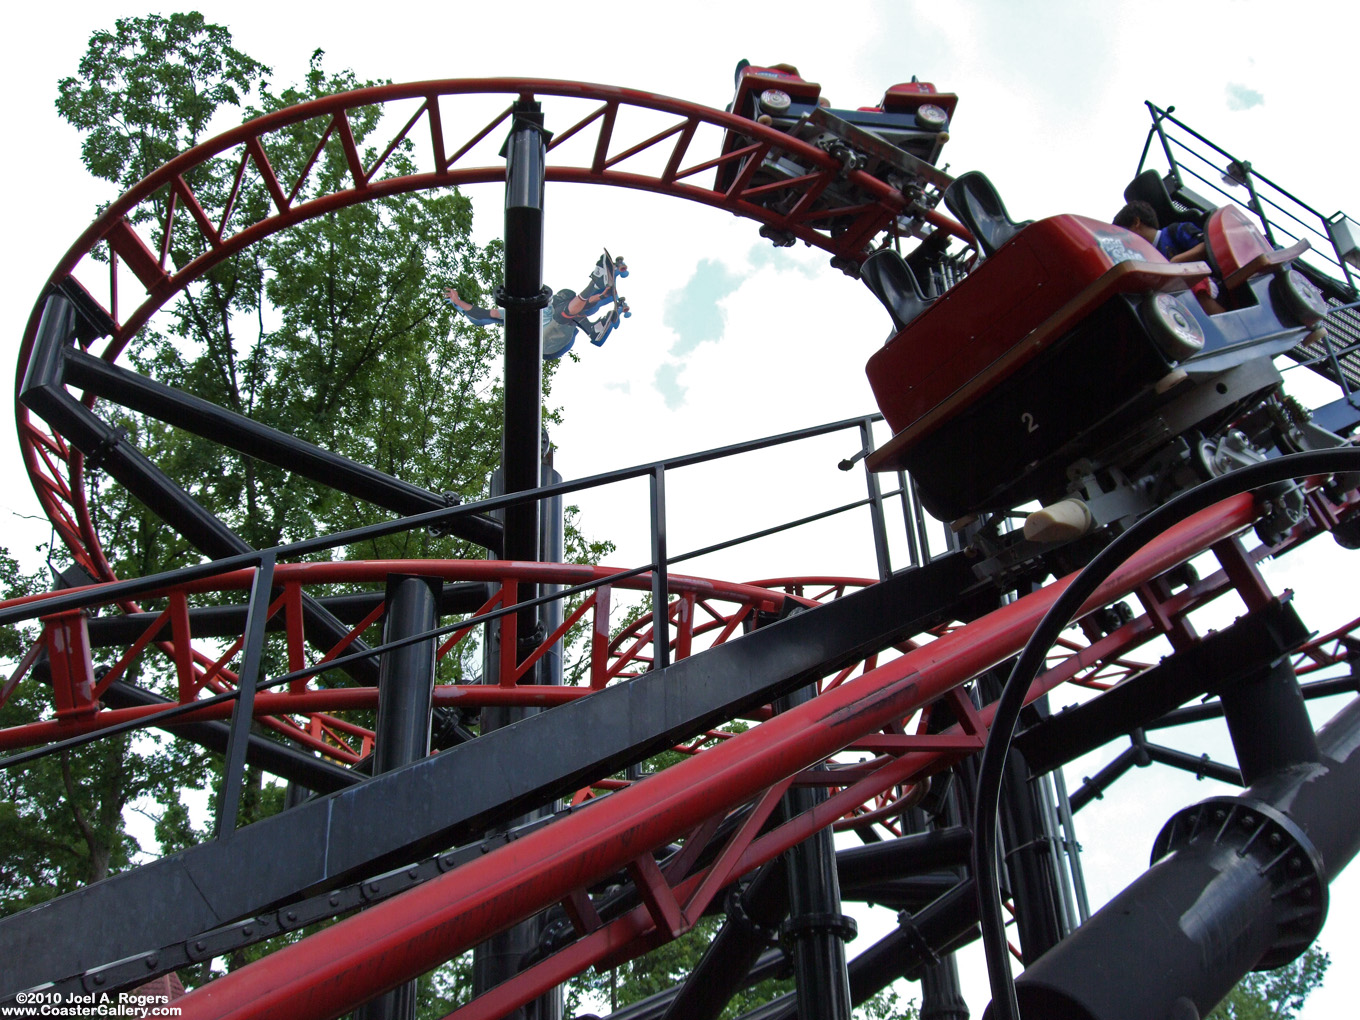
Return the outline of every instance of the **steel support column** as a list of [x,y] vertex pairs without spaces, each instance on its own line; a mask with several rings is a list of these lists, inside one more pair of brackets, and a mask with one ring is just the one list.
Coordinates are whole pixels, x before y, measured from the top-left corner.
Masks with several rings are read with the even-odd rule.
[[1158,837],[1154,854],[1155,865],[1078,930],[1024,972],[1015,985],[1023,1015],[1071,1017],[1075,1020],[1167,1020],[1206,1014],[1249,969],[1281,966],[1294,958],[1312,942],[1326,917],[1327,885],[1360,850],[1360,836],[1350,812],[1336,809],[1360,798],[1360,699],[1354,700],[1318,733],[1319,762],[1285,768],[1262,777],[1238,798],[1216,798],[1177,814]]
[[[538,488],[540,467],[542,349],[541,312],[548,300],[542,285],[544,188],[547,136],[539,103],[523,98],[515,105],[513,126],[503,151],[506,162],[504,284],[496,298],[504,308],[505,328],[503,470],[505,491],[510,494]],[[505,558],[512,560],[536,560],[538,555],[538,503],[531,501],[505,509]],[[520,634],[532,632],[535,612],[528,609]]]
[[[472,978],[474,995],[479,995],[514,977],[538,945],[542,930],[541,917],[521,921],[474,948]],[[534,558],[547,562],[560,562],[564,554],[564,527],[563,502],[560,495],[545,500],[546,508],[539,518],[540,534]],[[563,999],[560,988],[541,996],[530,1004],[507,1015],[508,1020],[561,1020]],[[484,708],[480,715],[480,732],[484,735],[539,713],[537,708],[500,706]],[[562,685],[562,654],[560,642],[538,660],[521,683]],[[535,627],[527,635],[554,633],[564,619],[562,602],[554,601],[538,607]],[[490,683],[496,675],[501,631],[499,624],[491,624],[484,654],[484,674]],[[546,430],[541,435],[541,481],[545,486],[562,480],[552,466],[551,447]],[[509,829],[551,814],[550,808],[540,808],[515,819],[504,828]],[[497,472],[492,479],[493,494],[504,488],[504,472]],[[531,648],[537,645],[537,638],[526,639],[520,628],[521,642]]]
[[[437,644],[433,637],[384,652],[379,672],[379,705],[375,732],[373,775],[385,773],[428,755]],[[443,579],[405,575],[391,575],[387,587],[387,614],[383,643],[390,643],[433,631],[438,625],[437,609]],[[417,983],[409,981],[360,1006],[354,1013],[355,1020],[415,1020]]]
[[[785,854],[789,896],[789,916],[782,931],[791,946],[796,982],[799,1020],[850,1020],[851,1006],[849,981],[846,965],[845,943],[856,935],[855,921],[842,913],[832,829],[827,826]],[[821,787],[795,786],[784,797],[784,811],[791,818],[810,810],[826,798],[826,791]],[[808,702],[817,694],[814,686],[808,686],[777,699],[776,711],[783,712]]]

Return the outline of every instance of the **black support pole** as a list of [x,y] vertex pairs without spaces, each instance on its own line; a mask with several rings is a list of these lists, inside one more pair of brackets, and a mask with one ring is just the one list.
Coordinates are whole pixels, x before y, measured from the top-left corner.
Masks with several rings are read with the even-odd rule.
[[[544,181],[547,137],[539,104],[526,98],[515,104],[513,126],[503,152],[506,162],[505,243],[504,285],[496,295],[505,315],[503,477],[506,494],[536,489],[540,483],[542,343],[541,313],[548,300],[542,285]],[[539,557],[539,507],[535,500],[506,508],[504,554],[507,559],[533,561]],[[519,614],[520,635],[532,634],[537,611],[531,608]],[[520,591],[521,599],[531,594]]]
[[[794,962],[799,1020],[849,1020],[852,1011],[844,942],[855,936],[854,920],[843,915],[832,831],[827,827],[791,849],[785,854],[789,896],[789,916],[783,928]],[[788,817],[810,810],[827,797],[822,788],[795,786],[785,795],[784,804]],[[776,700],[776,710],[785,712],[811,699],[816,691],[809,685]]]
[[[375,733],[373,771],[376,776],[428,756],[437,642],[433,637],[384,652],[379,673],[379,705]],[[387,617],[384,632],[384,644],[433,631],[438,625],[438,608],[442,579],[407,575],[389,575],[387,589]],[[354,1014],[355,1020],[415,1020],[417,983],[412,980],[359,1007]]]
[[1263,776],[1292,766],[1317,761],[1317,743],[1301,690],[1289,659],[1283,659],[1239,681],[1221,692],[1220,698],[1244,783],[1251,784]]
[[1205,1015],[1248,970],[1278,967],[1295,958],[1313,941],[1325,920],[1328,885],[1360,849],[1360,836],[1349,808],[1360,796],[1360,699],[1354,700],[1317,734],[1318,762],[1288,766],[1260,778],[1239,797],[1218,797],[1179,812],[1155,841],[1154,866],[1069,937],[1024,972],[1015,985],[1023,1016],[1059,1016],[1082,1020],[1168,1020]]

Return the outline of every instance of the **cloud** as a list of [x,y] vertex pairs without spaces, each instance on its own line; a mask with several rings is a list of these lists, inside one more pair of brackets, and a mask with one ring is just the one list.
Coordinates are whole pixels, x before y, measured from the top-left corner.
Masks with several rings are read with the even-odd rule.
[[1226,87],[1228,109],[1236,111],[1245,110],[1264,104],[1264,97],[1260,92],[1237,83],[1229,83]]
[[668,409],[677,410],[684,404],[687,388],[679,384],[678,378],[683,369],[682,365],[672,362],[664,362],[658,366],[654,378],[654,386],[664,399]]
[[700,259],[690,280],[681,288],[667,293],[662,322],[678,336],[669,353],[678,356],[690,353],[703,342],[721,340],[726,320],[725,312],[718,303],[738,288],[745,277],[716,260]]
[[794,258],[786,249],[776,247],[766,242],[753,245],[748,254],[748,259],[755,270],[771,265],[776,271],[795,270],[809,279],[816,279],[822,274],[823,268],[819,263],[804,261]]
[[615,382],[608,382],[604,383],[604,388],[618,391],[626,395],[631,392],[631,384],[627,381],[617,381]]

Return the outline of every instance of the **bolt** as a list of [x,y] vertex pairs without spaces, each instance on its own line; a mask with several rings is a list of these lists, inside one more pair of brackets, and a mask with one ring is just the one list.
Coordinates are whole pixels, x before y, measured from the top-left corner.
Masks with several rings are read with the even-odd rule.
[[338,894],[332,894],[329,898],[329,904],[332,906],[338,906],[340,899]]
[[408,870],[407,875],[410,880],[413,881],[417,880],[418,876],[418,869],[415,867],[413,867]]
[[1272,832],[1268,839],[1270,846],[1275,847],[1279,847],[1283,841],[1281,834],[1277,832]]
[[145,964],[149,970],[153,969],[157,966],[159,961],[158,954],[153,953],[145,958]]
[[1255,825],[1255,818],[1250,814],[1244,814],[1241,818],[1240,823],[1242,827],[1248,829]]
[[97,986],[102,986],[106,980],[106,976],[103,974],[96,974],[93,978],[93,983]]
[[377,894],[380,890],[379,884],[375,882],[369,882],[366,887],[370,894]]
[[206,943],[201,940],[194,942],[194,947],[196,951],[201,952],[206,951]]
[[241,930],[243,936],[249,936],[252,934],[253,930],[252,926],[247,924],[243,926]]
[[287,911],[285,915],[287,921],[291,923],[297,921],[297,915],[295,911]]

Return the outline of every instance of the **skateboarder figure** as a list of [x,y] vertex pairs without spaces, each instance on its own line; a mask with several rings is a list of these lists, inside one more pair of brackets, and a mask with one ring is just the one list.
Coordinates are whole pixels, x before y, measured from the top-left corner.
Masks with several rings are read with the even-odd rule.
[[[616,278],[627,275],[627,267],[622,258],[613,259],[606,250],[597,262],[586,286],[579,293],[568,289],[556,291],[542,311],[543,358],[548,361],[560,358],[573,347],[577,329],[586,333],[593,345],[601,347],[622,316],[630,315],[626,301],[617,295]],[[504,321],[502,309],[475,306],[463,299],[454,288],[444,291],[444,297],[474,324],[483,326],[500,324]],[[610,312],[593,320],[589,316],[612,304]]]

